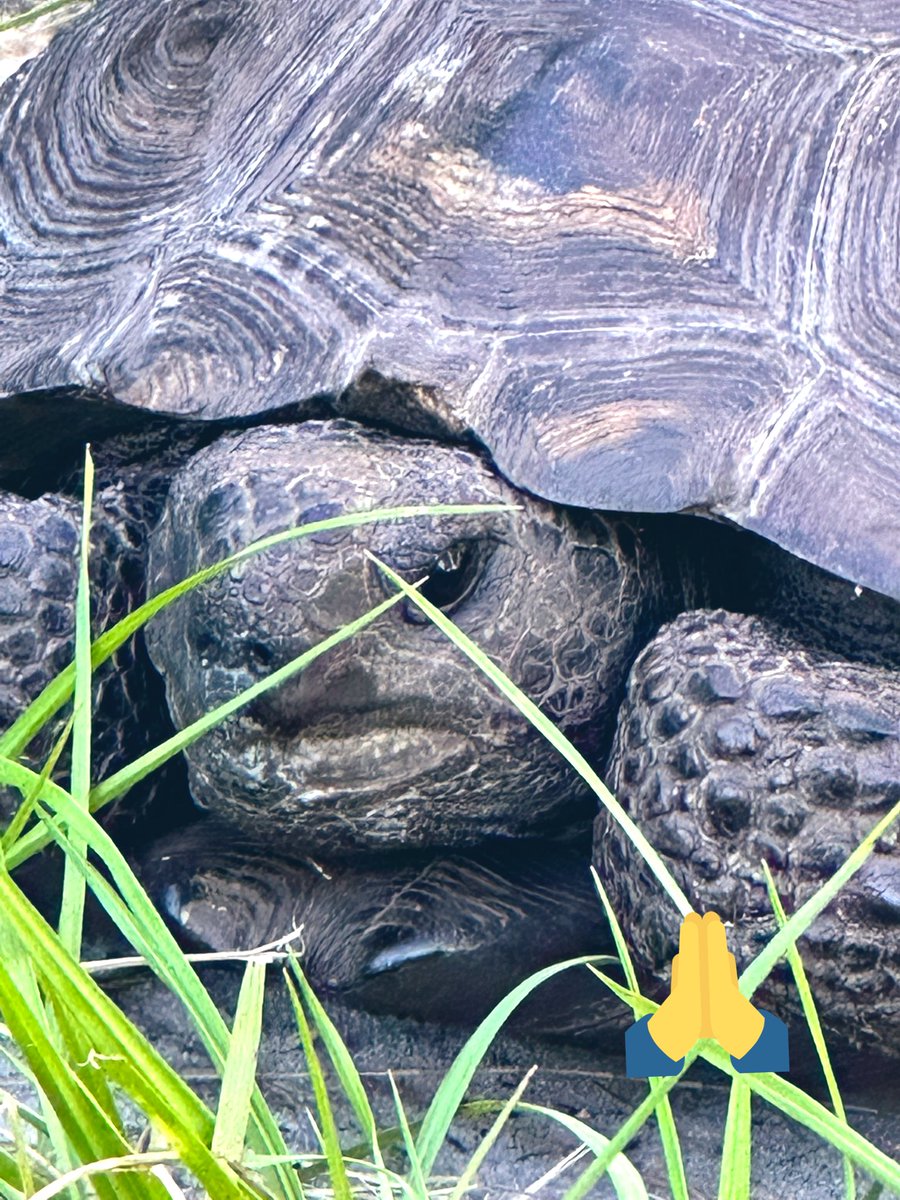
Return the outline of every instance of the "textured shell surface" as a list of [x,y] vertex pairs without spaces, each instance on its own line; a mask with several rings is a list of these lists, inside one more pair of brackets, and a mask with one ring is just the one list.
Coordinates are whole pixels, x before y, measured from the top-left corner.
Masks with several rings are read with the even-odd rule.
[[555,502],[638,511],[692,511],[726,517],[857,583],[898,597],[900,246],[900,9],[888,0],[714,0],[497,2],[220,0],[101,0],[5,84],[0,111],[0,385],[8,415],[22,394],[49,388],[85,388],[123,405],[205,419],[251,414],[342,392],[366,371],[417,386],[440,420],[479,437],[509,480]]

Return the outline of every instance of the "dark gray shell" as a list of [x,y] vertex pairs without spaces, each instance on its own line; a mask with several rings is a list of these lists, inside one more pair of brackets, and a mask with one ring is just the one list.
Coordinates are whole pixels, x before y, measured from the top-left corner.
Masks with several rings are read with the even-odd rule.
[[473,430],[511,481],[555,501],[626,510],[690,510],[723,515],[850,579],[899,597],[900,274],[900,13],[892,0],[758,0],[738,6],[725,0],[551,0],[465,5],[448,0],[308,0],[113,0],[99,3],[6,86],[0,108],[0,390],[9,397],[36,388],[83,387],[140,408],[214,419],[342,393],[367,370],[417,386],[420,400],[454,430]]

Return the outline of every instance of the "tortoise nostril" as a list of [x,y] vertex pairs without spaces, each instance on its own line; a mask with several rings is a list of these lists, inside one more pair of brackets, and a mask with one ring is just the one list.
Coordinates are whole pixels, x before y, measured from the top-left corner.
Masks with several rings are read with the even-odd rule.
[[195,653],[203,660],[207,660],[213,657],[214,653],[217,648],[217,641],[215,636],[210,630],[202,629],[196,635],[193,640]]
[[248,644],[248,655],[253,666],[263,669],[269,668],[274,660],[274,653],[272,649],[264,643],[259,641],[253,641]]

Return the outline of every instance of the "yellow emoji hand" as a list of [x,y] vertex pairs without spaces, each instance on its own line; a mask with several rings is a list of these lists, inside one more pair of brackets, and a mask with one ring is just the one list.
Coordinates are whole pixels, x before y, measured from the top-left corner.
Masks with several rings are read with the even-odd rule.
[[714,1037],[726,1051],[735,1058],[742,1058],[758,1040],[764,1025],[764,1017],[739,990],[735,958],[727,949],[725,930],[717,914],[711,912],[703,915],[702,930],[705,937],[706,971],[706,984],[709,1001],[709,1025],[702,1035]]
[[724,928],[717,914],[708,912],[703,918],[692,912],[683,921],[680,933],[679,952],[673,960],[671,993],[649,1021],[647,1028],[656,1046],[671,1059],[680,1060],[700,1038],[715,1038],[730,1055],[740,1059],[756,1043],[763,1029],[764,1017],[739,991],[735,959],[728,951]]
[[705,1004],[708,1008],[704,973],[701,966],[702,920],[698,913],[690,913],[683,921],[680,932],[679,952],[672,961],[672,979],[670,995],[650,1019],[647,1028],[657,1047],[670,1058],[680,1060],[702,1035]]

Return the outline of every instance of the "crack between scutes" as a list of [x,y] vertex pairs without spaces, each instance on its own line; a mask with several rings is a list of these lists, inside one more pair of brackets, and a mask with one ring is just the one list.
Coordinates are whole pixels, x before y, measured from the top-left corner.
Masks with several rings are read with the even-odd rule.
[[760,440],[747,465],[749,478],[755,481],[752,493],[747,502],[746,515],[753,516],[757,514],[760,502],[767,489],[766,473],[761,470],[770,455],[773,444],[780,444],[783,430],[793,419],[797,412],[807,404],[817,385],[826,372],[820,362],[818,372],[800,383],[789,402],[779,413]]

